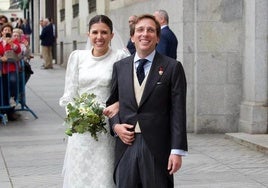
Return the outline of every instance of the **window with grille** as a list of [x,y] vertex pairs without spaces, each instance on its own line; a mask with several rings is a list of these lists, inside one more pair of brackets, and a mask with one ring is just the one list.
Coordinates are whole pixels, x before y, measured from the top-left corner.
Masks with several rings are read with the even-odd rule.
[[77,3],[78,4],[73,4],[72,9],[73,7],[73,18],[74,18],[78,17],[79,13],[79,4]]
[[65,20],[65,9],[61,9],[60,12],[60,20],[61,22]]
[[88,9],[89,13],[91,13],[95,11],[96,11],[96,0],[88,0]]
[[73,41],[73,50],[77,50],[77,41]]

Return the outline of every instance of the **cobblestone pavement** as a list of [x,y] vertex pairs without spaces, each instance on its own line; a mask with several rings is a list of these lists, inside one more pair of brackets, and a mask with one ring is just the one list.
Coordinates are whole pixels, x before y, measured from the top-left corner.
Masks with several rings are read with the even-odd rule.
[[[39,119],[35,119],[28,111],[20,112],[22,116],[20,120],[15,122],[9,122],[6,126],[0,125],[0,188],[58,188],[62,187],[62,180],[61,173],[66,143],[66,137],[64,134],[64,127],[62,124],[64,118],[65,112],[58,104],[58,99],[63,93],[65,69],[56,64],[52,70],[40,70],[41,62],[40,58],[35,57],[32,64],[35,73],[30,79],[26,91],[27,99],[26,103],[37,115]],[[183,158],[183,165],[181,169],[175,176],[175,188],[261,188],[268,187],[268,155],[238,144],[226,138],[225,134],[204,134],[198,135],[189,133],[189,155]]]
[[217,134],[202,134],[198,135],[194,134],[188,134],[189,138],[189,155],[184,158],[182,167],[178,174],[176,174],[175,179],[178,188],[251,188],[263,188],[268,187],[268,155],[245,147],[225,138],[225,135]]

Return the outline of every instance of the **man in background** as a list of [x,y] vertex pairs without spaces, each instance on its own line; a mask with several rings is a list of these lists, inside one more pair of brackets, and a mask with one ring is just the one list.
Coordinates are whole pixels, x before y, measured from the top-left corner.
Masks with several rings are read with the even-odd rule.
[[[131,55],[135,53],[136,51],[135,45],[134,44],[131,40],[131,39],[130,37],[127,44],[127,48],[131,54]],[[131,15],[133,16],[130,16],[128,20],[130,32],[130,34],[133,26],[133,25],[135,22],[137,18],[137,16],[135,15]]]
[[47,18],[43,20],[43,27],[42,31],[40,35],[41,44],[42,48],[42,56],[45,62],[42,68],[45,69],[53,69],[52,56],[52,47],[55,40],[54,37],[53,31],[53,27],[52,25]]
[[160,24],[161,28],[161,34],[159,43],[157,45],[156,50],[160,53],[164,55],[168,56],[175,59],[177,58],[177,51],[178,41],[175,35],[168,25],[169,23],[169,18],[168,13],[164,10],[158,10],[154,12],[154,15],[156,19]]

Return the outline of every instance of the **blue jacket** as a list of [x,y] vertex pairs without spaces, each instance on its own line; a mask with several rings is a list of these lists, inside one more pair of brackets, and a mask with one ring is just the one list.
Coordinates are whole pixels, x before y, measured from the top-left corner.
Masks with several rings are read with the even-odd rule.
[[136,51],[136,49],[134,43],[130,40],[132,39],[129,39],[127,44],[127,48],[129,51],[131,55],[135,53]]
[[52,24],[48,24],[50,25],[45,26],[42,30],[40,37],[42,47],[43,46],[53,46],[53,44],[55,40],[55,38],[53,32],[53,28]]
[[24,34],[30,35],[32,32],[32,30],[29,24],[28,23],[26,24],[22,24],[21,29],[22,29]]
[[156,45],[156,50],[161,54],[168,56],[175,59],[177,58],[177,51],[178,41],[175,35],[172,31],[167,25],[166,27],[162,28],[161,31],[160,40],[157,46]]

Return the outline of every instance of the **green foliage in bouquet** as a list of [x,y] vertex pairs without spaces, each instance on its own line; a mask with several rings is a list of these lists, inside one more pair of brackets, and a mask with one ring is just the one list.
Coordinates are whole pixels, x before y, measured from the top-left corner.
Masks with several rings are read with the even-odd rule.
[[65,132],[68,136],[72,136],[73,133],[81,133],[90,132],[91,136],[96,140],[98,140],[97,134],[102,132],[107,133],[107,131],[105,127],[105,117],[103,114],[103,109],[97,101],[96,103],[96,96],[93,94],[89,94],[85,93],[80,96],[81,97],[74,98],[74,100],[73,104],[69,103],[67,106],[68,114],[66,118],[65,117],[65,122],[68,126],[67,130]]

